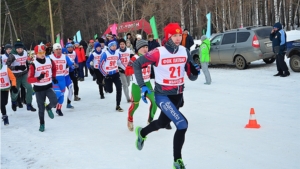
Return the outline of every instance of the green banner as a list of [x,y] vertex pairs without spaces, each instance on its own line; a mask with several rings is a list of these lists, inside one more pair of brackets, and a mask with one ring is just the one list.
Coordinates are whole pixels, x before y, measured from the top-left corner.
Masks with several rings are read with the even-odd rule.
[[95,40],[98,36],[96,33],[94,36],[94,38]]
[[156,25],[155,17],[153,16],[152,18],[151,16],[150,23],[152,30],[152,32],[154,36],[154,39],[158,39],[159,37],[158,38],[158,33]]
[[60,44],[60,34],[57,34],[56,37],[56,41],[55,42]]

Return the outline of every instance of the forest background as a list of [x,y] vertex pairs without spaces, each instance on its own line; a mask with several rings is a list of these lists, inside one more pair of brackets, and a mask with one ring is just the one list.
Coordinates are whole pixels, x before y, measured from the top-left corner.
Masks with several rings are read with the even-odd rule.
[[[54,29],[54,35],[59,34],[64,41],[69,37],[73,37],[79,29],[81,32],[82,38],[86,41],[93,38],[96,33],[100,37],[110,24],[116,23],[120,23],[137,20],[144,18],[148,21],[154,15],[160,39],[163,37],[163,27],[170,22],[176,22],[180,24],[183,29],[187,28],[194,39],[199,39],[205,30],[207,25],[206,13],[211,13],[212,33],[223,32],[229,29],[255,25],[272,25],[276,22],[281,22],[286,30],[292,30],[297,28],[300,22],[300,17],[299,0],[164,0],[166,1],[158,0],[50,0],[52,8],[52,13]],[[22,40],[27,47],[33,44],[51,42],[50,16],[48,0],[1,0],[1,44],[12,43],[18,38]],[[147,38],[145,34],[142,30],[132,30],[130,33],[134,34],[139,33],[143,34],[143,38]],[[123,37],[126,32],[118,35]],[[11,21],[7,16],[11,15]]]

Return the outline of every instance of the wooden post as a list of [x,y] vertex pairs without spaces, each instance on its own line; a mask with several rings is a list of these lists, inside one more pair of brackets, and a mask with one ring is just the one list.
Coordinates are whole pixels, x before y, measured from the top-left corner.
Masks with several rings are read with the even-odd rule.
[[49,6],[50,19],[51,33],[51,42],[53,45],[55,41],[54,40],[54,30],[53,26],[52,13],[51,0],[48,0]]

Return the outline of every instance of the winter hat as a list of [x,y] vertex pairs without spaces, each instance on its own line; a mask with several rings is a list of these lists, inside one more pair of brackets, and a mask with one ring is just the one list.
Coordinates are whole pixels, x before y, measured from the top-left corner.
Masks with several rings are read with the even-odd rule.
[[14,45],[15,49],[20,48],[24,48],[24,46],[22,42],[21,42],[19,38]]
[[142,36],[139,34],[137,34],[136,37],[138,39],[142,39]]
[[280,22],[276,22],[278,23],[275,23],[273,27],[275,28],[282,29],[282,26]]
[[77,42],[75,42],[75,45],[81,45]]
[[101,43],[105,43],[104,39],[102,38],[98,38],[98,42]]
[[6,50],[10,48],[11,50],[12,48],[13,47],[9,44],[6,44],[4,48]]
[[95,42],[94,45],[95,50],[97,47],[101,47],[101,46],[99,42]]
[[68,52],[67,48],[62,48],[62,53],[64,54],[68,54]]
[[55,43],[54,45],[53,43],[53,50],[60,49],[62,49],[61,45],[59,43]]
[[202,35],[201,37],[201,41],[203,41],[208,38],[207,37],[206,35]]
[[177,34],[182,34],[182,30],[178,23],[169,23],[164,29],[165,39],[168,40],[172,35]]
[[137,40],[136,45],[136,50],[138,50],[143,47],[146,46],[148,46],[148,41],[141,39],[142,40]]
[[66,46],[66,48],[73,48],[73,44],[69,43],[67,43]]
[[119,44],[123,42],[125,45],[126,43],[125,39],[121,38],[119,41]]
[[110,41],[108,44],[108,48],[110,48],[110,47],[115,45],[116,47],[117,45],[116,41]]
[[88,41],[90,42],[88,43],[94,43],[94,40],[92,39]]
[[34,48],[34,53],[36,54],[41,53],[45,53],[45,46],[43,45],[36,45]]

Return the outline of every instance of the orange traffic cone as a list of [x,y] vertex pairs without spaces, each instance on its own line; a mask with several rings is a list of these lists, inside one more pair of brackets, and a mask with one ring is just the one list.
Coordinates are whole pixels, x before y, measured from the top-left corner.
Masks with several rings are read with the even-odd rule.
[[247,128],[258,128],[256,129],[260,128],[260,126],[257,122],[255,116],[254,108],[251,108],[250,111],[250,116],[248,124],[244,127]]

